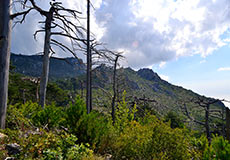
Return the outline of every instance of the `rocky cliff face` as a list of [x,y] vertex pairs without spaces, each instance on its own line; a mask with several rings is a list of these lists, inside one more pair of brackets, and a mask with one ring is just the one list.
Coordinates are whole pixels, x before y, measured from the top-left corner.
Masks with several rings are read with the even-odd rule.
[[160,81],[161,79],[158,75],[157,73],[153,72],[153,70],[146,68],[142,69],[141,69],[137,71],[137,74],[144,79],[151,81]]

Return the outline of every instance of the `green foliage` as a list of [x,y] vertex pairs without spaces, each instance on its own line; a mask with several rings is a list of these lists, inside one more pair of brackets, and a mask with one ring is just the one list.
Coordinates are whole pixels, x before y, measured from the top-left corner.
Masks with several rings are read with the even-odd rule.
[[[9,105],[8,108],[6,119],[6,128],[12,129],[15,130],[24,130],[26,128],[30,128],[32,124],[30,119],[26,118],[24,111],[27,111],[22,108],[27,105],[18,104],[14,104],[16,105]],[[30,110],[29,108],[28,110]]]
[[58,107],[53,104],[46,106],[45,107],[45,108],[38,111],[34,117],[33,116],[33,121],[36,126],[46,126],[50,129],[55,127],[59,127],[65,120],[64,118],[65,114],[62,107]]
[[121,159],[124,155],[128,159],[180,159],[185,160],[193,158],[197,158],[199,155],[196,154],[195,149],[190,142],[189,135],[186,130],[180,129],[173,129],[168,125],[159,120],[155,116],[145,117],[149,120],[141,123],[134,121],[129,122],[126,127],[115,139],[111,146],[110,146],[116,159]]
[[82,157],[92,157],[93,155],[93,151],[88,148],[89,146],[90,145],[86,145],[86,146],[82,144],[80,145],[76,145],[69,148],[67,153],[66,156],[67,154],[67,159],[70,160],[80,160],[84,158]]
[[184,126],[184,124],[181,117],[179,117],[179,115],[172,111],[171,111],[167,113],[164,119],[166,119],[163,121],[167,122],[171,122],[170,123],[171,128],[183,128]]
[[203,157],[204,160],[229,160],[230,158],[230,143],[221,136],[219,137],[213,137],[212,141],[210,146],[209,147],[206,142],[206,145],[206,146],[204,150]]
[[49,83],[47,87],[47,98],[46,96],[48,104],[55,103],[55,105],[60,106],[64,106],[68,104],[68,100],[69,100],[68,96],[67,91],[64,90],[58,87],[58,85],[54,83]]
[[24,103],[26,101],[32,100],[34,103],[36,100],[36,94],[37,86],[31,82],[27,80],[23,80],[21,74],[11,73],[9,77],[8,95],[9,100],[9,104]]
[[119,103],[118,104],[115,114],[115,124],[114,126],[120,131],[121,131],[127,126],[130,121],[134,120],[135,116],[136,111],[137,113],[136,104],[134,104],[133,108],[129,108],[126,101],[125,102],[126,92],[125,90],[122,97],[122,101]]
[[[9,79],[8,96],[9,100],[9,104],[13,104],[20,103],[22,104],[28,101],[36,102],[38,101],[37,97],[37,93],[39,90],[39,84],[36,84],[29,80],[30,78],[31,77],[26,77],[17,73],[10,73]],[[55,105],[59,106],[63,106],[68,104],[69,99],[68,95],[68,91],[62,89],[55,83],[51,83],[48,83],[47,90],[46,103],[48,104],[55,103]]]
[[7,120],[6,124],[8,128],[13,129],[20,129],[27,128],[31,126],[43,127],[45,126],[49,128],[50,129],[56,127],[58,127],[63,124],[63,122],[65,119],[65,112],[62,111],[65,110],[61,107],[58,107],[53,104],[45,106],[44,110],[36,103],[31,102],[29,101],[24,104],[20,104],[10,105],[8,108],[7,116]]
[[[17,132],[18,135],[16,136],[16,132],[12,132],[12,130],[7,130],[3,131],[9,136],[8,141],[11,142],[18,143],[21,147],[22,151],[18,154],[16,156],[17,159],[34,159],[55,160],[67,159],[70,160],[75,159],[79,160],[84,158],[87,157],[92,157],[93,155],[93,151],[89,149],[89,145],[78,144],[76,136],[67,133],[62,131],[51,131],[47,132],[46,130],[40,129],[38,130],[40,131],[31,131]],[[18,137],[17,139],[11,138],[15,136]]]
[[66,109],[66,117],[65,126],[70,129],[70,132],[74,134],[78,137],[81,142],[90,143],[94,149],[97,146],[101,140],[102,137],[107,134],[108,130],[108,121],[99,113],[95,111],[93,111],[89,114],[87,114],[86,109],[86,107],[82,100],[78,97],[77,98],[74,104],[70,104]]
[[[136,105],[130,108],[125,99],[125,92],[122,99],[117,107],[115,115],[116,120],[114,125],[112,125],[112,119],[101,113],[93,111],[89,114],[86,113],[86,107],[82,99],[78,97],[75,99],[75,103],[71,103],[65,107],[58,107],[53,104],[47,106],[43,109],[37,103],[29,102],[22,104],[9,105],[7,116],[7,129],[3,131],[9,136],[4,143],[18,143],[22,148],[21,153],[16,156],[19,159],[31,159],[58,160],[65,159],[69,160],[76,159],[98,159],[93,153],[93,150],[98,153],[102,154],[109,153],[113,155],[113,159],[131,159],[140,160],[144,159],[148,160],[157,159],[172,160],[176,159],[180,160],[197,159],[212,160],[210,159],[223,160],[227,159],[230,155],[230,144],[221,137],[214,137],[209,147],[206,137],[196,138],[184,127],[180,126],[181,121],[174,112],[169,112],[164,120],[172,123],[166,123],[155,116],[150,114],[138,119],[135,117],[137,112]],[[1,150],[0,153],[6,157],[7,155],[6,151]],[[63,127],[67,131],[62,131]]]
[[81,118],[86,116],[87,114],[86,107],[82,99],[81,100],[79,96],[77,96],[75,100],[75,103],[70,103],[65,109],[65,114],[66,112],[65,119],[65,123],[66,127],[67,127],[72,131],[70,132],[75,132],[77,126],[79,121]]

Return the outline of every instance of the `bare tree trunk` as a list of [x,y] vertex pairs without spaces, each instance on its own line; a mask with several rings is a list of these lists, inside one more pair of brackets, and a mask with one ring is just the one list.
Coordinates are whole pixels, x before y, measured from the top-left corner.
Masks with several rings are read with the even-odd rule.
[[53,17],[53,9],[51,6],[49,13],[46,17],[45,28],[45,35],[44,48],[43,63],[43,67],[41,79],[40,84],[40,100],[39,105],[40,105],[44,108],[46,97],[46,93],[48,81],[49,69],[50,57],[50,48],[51,30],[51,24]]
[[227,107],[222,107],[222,111],[221,115],[222,121],[222,136],[225,137],[225,126],[224,121],[225,123],[224,117],[224,113],[226,109],[225,108]]
[[226,107],[226,137],[229,142],[230,140],[230,109]]
[[117,96],[116,91],[116,77],[117,67],[117,63],[119,56],[117,56],[115,60],[114,66],[113,81],[113,90],[112,105],[112,112],[111,113],[113,124],[115,123],[115,101]]
[[206,135],[209,142],[210,144],[211,140],[211,137],[209,123],[209,113],[210,105],[208,104],[206,108],[205,115],[205,121]]
[[36,83],[36,102],[39,102],[39,87],[40,81],[39,79]]
[[87,0],[87,70],[86,87],[86,101],[87,113],[89,114],[91,112],[92,108],[92,88],[91,79],[92,81],[91,76],[91,55],[90,38],[90,0]]
[[0,0],[0,128],[3,129],[5,128],[5,124],[7,105],[8,91],[9,71],[10,54],[11,34],[11,25],[10,14],[11,10],[10,8],[11,0]]

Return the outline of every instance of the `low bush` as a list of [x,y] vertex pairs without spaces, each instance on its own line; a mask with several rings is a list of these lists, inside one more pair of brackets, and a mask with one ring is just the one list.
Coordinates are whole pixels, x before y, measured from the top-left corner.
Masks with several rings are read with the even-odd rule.
[[210,147],[208,144],[208,141],[206,140],[205,146],[203,154],[203,160],[229,160],[230,158],[230,143],[221,136],[218,137],[216,136],[213,137]]
[[146,159],[146,160],[150,159],[178,159],[185,160],[200,156],[196,152],[195,147],[190,143],[190,139],[188,134],[186,130],[180,129],[172,129],[169,125],[164,123],[153,116],[147,118],[151,119],[151,123],[144,123],[142,124],[136,121],[131,121],[127,126],[114,141],[110,147],[113,152],[115,159],[120,159],[124,157],[128,159],[133,159],[137,160]]
[[[37,103],[28,102],[24,104],[9,105],[7,116],[7,130],[1,131],[9,136],[4,143],[17,143],[21,146],[22,150],[17,156],[18,159],[41,159],[48,160],[65,159],[69,160],[76,159],[101,159],[94,155],[93,151],[102,155],[106,153],[112,154],[113,159],[118,160],[123,159],[140,160],[144,159],[149,160],[155,159],[172,160],[176,159],[181,160],[194,159],[213,160],[227,160],[230,155],[230,143],[221,137],[214,137],[210,146],[205,136],[198,138],[192,135],[190,131],[180,125],[180,121],[176,118],[174,114],[170,114],[165,118],[165,122],[153,115],[147,113],[144,117],[136,118],[136,104],[131,109],[126,102],[124,96],[122,101],[118,103],[115,116],[115,122],[113,125],[111,117],[94,111],[89,114],[86,113],[86,107],[83,101],[77,96],[75,103],[71,103],[65,107],[56,107],[54,104],[46,106],[43,110]],[[6,157],[7,153],[5,150],[0,150],[0,153]],[[0,144],[1,149],[2,144]]]
[[[17,135],[13,132],[10,130],[5,130],[4,133],[8,135],[8,142],[20,144],[21,152],[14,156],[18,159],[34,159],[55,160],[59,160],[63,159],[72,160],[80,160],[84,158],[94,157],[93,156],[93,150],[89,149],[89,145],[87,144],[83,145],[78,143],[78,139],[74,135],[66,133],[67,132],[61,131],[51,131],[47,132],[46,130],[40,129],[38,130],[40,131],[32,131],[18,132]],[[13,138],[13,137],[17,137],[18,138]]]

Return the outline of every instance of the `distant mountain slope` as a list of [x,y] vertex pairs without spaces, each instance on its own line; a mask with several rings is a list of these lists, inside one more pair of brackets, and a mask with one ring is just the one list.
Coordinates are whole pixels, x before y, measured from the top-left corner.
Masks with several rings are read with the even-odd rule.
[[[158,102],[157,106],[157,110],[163,114],[166,110],[170,110],[179,111],[180,109],[177,103],[183,101],[188,101],[193,98],[202,97],[190,90],[185,89],[181,87],[171,84],[166,81],[161,79],[153,70],[144,68],[137,71],[135,71],[130,68],[122,68],[118,70],[118,85],[121,91],[126,89],[127,93],[127,96],[137,97],[141,98],[143,97],[156,100]],[[59,59],[57,58],[51,58],[50,63],[50,77],[52,78],[65,79],[63,80],[59,80],[59,85],[64,89],[72,90],[76,89],[80,89],[86,87],[82,83],[85,79],[85,71],[86,67],[80,59],[70,58]],[[12,65],[16,67],[14,71],[28,76],[38,77],[41,75],[42,65],[42,56],[31,56],[19,55],[11,54],[11,61]],[[99,100],[102,99],[104,100],[103,105],[107,101],[109,106],[110,100],[105,98],[108,95],[103,95],[104,93],[100,92],[98,88],[105,90],[111,93],[112,89],[113,68],[105,65],[100,65],[93,70],[93,85],[97,92],[95,99]],[[220,102],[214,106],[220,108],[224,107],[224,103]],[[73,79],[67,79],[68,77]]]
[[[157,103],[149,103],[149,106],[153,108],[158,112],[164,115],[169,111],[174,111],[182,115],[181,108],[184,101],[188,104],[188,108],[192,115],[201,120],[204,120],[200,116],[202,113],[204,116],[204,109],[201,113],[201,107],[195,107],[198,105],[191,102],[190,104],[191,99],[197,100],[198,98],[211,99],[207,97],[202,96],[190,90],[188,90],[182,87],[171,84],[164,80],[159,77],[157,73],[153,72],[153,70],[145,68],[135,71],[130,68],[118,69],[118,86],[127,92],[127,97],[137,98],[144,98],[157,101]],[[93,76],[94,83],[95,88],[99,87],[107,90],[112,94],[111,89],[112,91],[112,85],[113,71],[111,67],[106,67],[104,64],[94,69]],[[98,92],[95,96],[97,101],[108,95],[103,92]],[[212,108],[222,108],[226,106],[220,101],[212,106]],[[104,104],[107,101],[101,102],[104,106]],[[106,104],[109,106],[110,104]]]
[[[50,70],[49,77],[54,78],[58,78],[75,77],[79,75],[85,74],[85,68],[86,68],[82,60],[81,59],[71,58],[65,58],[63,59],[51,57],[50,62]],[[23,55],[11,54],[11,64],[16,67],[15,68],[15,72],[34,77],[39,77],[41,76],[42,68],[42,56],[35,55],[29,56]]]

